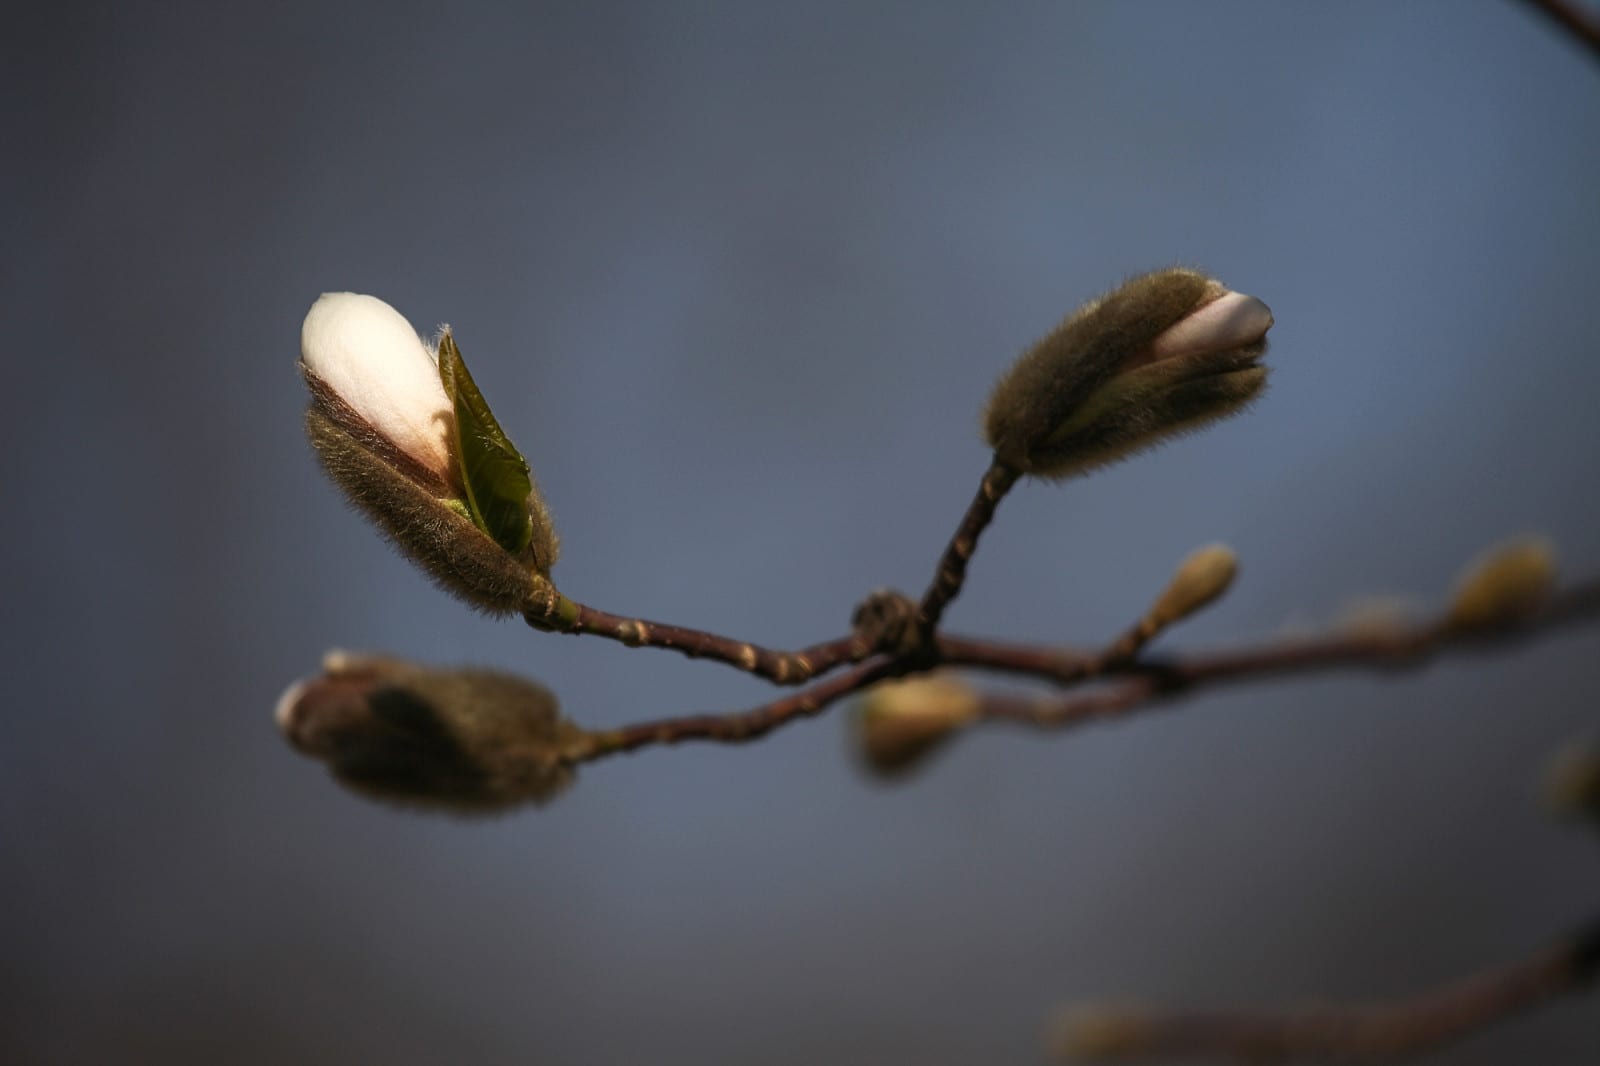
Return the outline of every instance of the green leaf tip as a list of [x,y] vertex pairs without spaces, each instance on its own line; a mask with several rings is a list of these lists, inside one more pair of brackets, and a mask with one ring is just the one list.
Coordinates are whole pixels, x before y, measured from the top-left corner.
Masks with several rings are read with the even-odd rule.
[[438,365],[441,382],[454,410],[454,449],[465,494],[465,500],[474,523],[508,552],[521,555],[533,538],[533,522],[528,509],[533,487],[529,464],[501,428],[469,372],[451,333],[447,329],[439,338]]

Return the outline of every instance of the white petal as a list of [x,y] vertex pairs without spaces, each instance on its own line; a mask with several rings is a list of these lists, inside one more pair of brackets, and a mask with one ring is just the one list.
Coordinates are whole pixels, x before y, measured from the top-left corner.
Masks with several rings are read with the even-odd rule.
[[1265,303],[1255,297],[1228,291],[1178,322],[1159,335],[1151,345],[1151,357],[1156,360],[1207,352],[1222,352],[1249,346],[1263,339],[1273,322],[1272,313]]
[[368,423],[400,449],[449,480],[453,475],[449,443],[452,427],[453,411],[441,384],[435,358],[404,317],[388,304],[372,296],[345,292],[323,294],[309,310],[302,327],[302,358],[308,368]]

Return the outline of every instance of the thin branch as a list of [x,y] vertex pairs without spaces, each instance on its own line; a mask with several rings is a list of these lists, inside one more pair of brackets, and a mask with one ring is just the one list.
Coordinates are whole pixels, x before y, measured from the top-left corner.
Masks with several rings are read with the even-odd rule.
[[1081,1008],[1069,1013],[1058,1035],[1058,1050],[1063,1057],[1101,1059],[1155,1056],[1230,1057],[1255,1063],[1308,1058],[1377,1058],[1405,1056],[1436,1049],[1592,982],[1600,968],[1600,921],[1596,921],[1557,944],[1525,959],[1461,979],[1413,998],[1382,1004],[1306,1008],[1278,1014],[1250,1013],[1161,1013],[1119,1008]]
[[524,617],[532,627],[576,635],[591,634],[606,637],[629,646],[657,648],[676,651],[692,659],[704,658],[725,663],[780,685],[799,685],[846,663],[860,662],[874,651],[865,641],[855,636],[842,637],[795,651],[776,650],[687,627],[624,617],[568,600],[565,605],[565,615],[557,624],[531,611]]
[[1020,471],[996,457],[986,472],[975,496],[939,561],[935,575],[921,602],[918,620],[918,628],[923,646],[930,643],[946,607],[959,593],[964,582],[967,568],[981,534],[993,519],[998,504],[1021,476]]
[[[673,650],[690,657],[722,662],[780,685],[801,685],[845,664],[858,663],[883,649],[859,632],[795,651],[777,650],[687,627],[615,615],[556,594],[524,612],[524,619],[532,628],[576,635],[587,634],[602,636],[630,646]],[[977,493],[945,551],[917,613],[917,643],[922,657],[929,656],[932,636],[946,606],[958,594],[980,534],[992,520],[998,503],[1020,477],[1020,472],[996,459],[987,471]]]
[[589,732],[565,753],[568,763],[591,761],[653,745],[668,745],[697,740],[736,744],[755,740],[786,724],[819,714],[837,700],[886,678],[902,675],[913,668],[907,660],[881,657],[796,693],[745,712],[696,715],[645,722],[612,730]]
[[1289,674],[1349,667],[1388,670],[1420,667],[1440,653],[1470,647],[1514,645],[1552,630],[1600,616],[1600,577],[1573,585],[1554,596],[1538,612],[1491,628],[1463,630],[1439,620],[1382,632],[1338,633],[1238,650],[1118,662],[1114,657],[1115,646],[1097,655],[946,637],[940,643],[943,664],[990,669],[1067,683],[1104,674],[1126,680],[1089,694],[1043,699],[993,698],[996,719],[1025,720],[1040,726],[1062,726],[1123,711],[1158,698],[1172,698],[1204,685],[1228,680],[1267,679]]
[[1600,21],[1590,16],[1577,4],[1564,0],[1525,0],[1529,5],[1544,15],[1569,36],[1588,49],[1596,58],[1600,58]]
[[1024,646],[959,637],[939,637],[930,651],[872,658],[852,670],[770,703],[739,712],[669,718],[589,734],[568,752],[569,762],[588,761],[652,745],[690,741],[745,742],[821,712],[836,701],[881,680],[923,672],[940,665],[957,665],[1036,677],[1067,685],[1104,675],[1117,679],[1096,691],[1064,697],[984,695],[980,720],[1016,722],[1043,728],[1059,728],[1101,718],[1114,717],[1211,683],[1349,666],[1386,669],[1419,664],[1448,647],[1515,643],[1568,624],[1600,615],[1600,579],[1591,579],[1551,598],[1537,613],[1491,629],[1464,631],[1436,622],[1383,634],[1341,634],[1224,653],[1127,662],[1115,659],[1116,645],[1093,655],[1060,648]]

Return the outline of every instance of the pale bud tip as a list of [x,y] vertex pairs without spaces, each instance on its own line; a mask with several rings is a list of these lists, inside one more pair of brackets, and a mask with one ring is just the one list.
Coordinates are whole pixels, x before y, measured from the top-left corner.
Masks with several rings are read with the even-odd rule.
[[377,297],[347,292],[325,293],[312,304],[302,325],[301,358],[307,370],[374,429],[403,452],[448,480],[453,476],[449,439],[453,418],[452,407],[440,381],[436,358],[400,312]]
[[1230,290],[1183,318],[1159,335],[1152,343],[1152,355],[1157,360],[1196,354],[1243,349],[1262,342],[1274,322],[1270,308],[1260,299]]
[[307,688],[308,682],[303,679],[290,685],[281,695],[274,708],[274,720],[280,731],[287,735],[291,734],[294,718],[295,709],[301,700]]

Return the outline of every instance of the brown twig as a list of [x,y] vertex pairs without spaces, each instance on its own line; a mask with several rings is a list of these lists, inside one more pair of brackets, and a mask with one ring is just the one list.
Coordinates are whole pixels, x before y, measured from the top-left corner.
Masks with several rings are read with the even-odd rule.
[[570,761],[581,762],[657,744],[674,744],[686,741],[745,742],[822,711],[836,701],[881,680],[929,670],[938,665],[956,665],[1029,676],[1069,685],[1104,674],[1117,680],[1088,693],[1049,698],[985,695],[980,720],[1014,722],[1044,728],[1058,728],[1122,714],[1212,683],[1343,667],[1387,669],[1419,665],[1443,650],[1459,646],[1514,643],[1565,624],[1600,615],[1600,579],[1590,579],[1551,598],[1538,612],[1492,628],[1462,630],[1437,621],[1379,634],[1336,634],[1236,651],[1130,662],[1116,659],[1116,645],[1093,655],[1061,648],[1026,646],[949,636],[939,637],[930,651],[872,658],[850,671],[773,702],[745,711],[663,719],[591,734],[568,754]]
[[1202,686],[1230,680],[1265,679],[1307,671],[1347,668],[1390,670],[1419,667],[1440,653],[1470,646],[1511,645],[1557,628],[1600,615],[1600,577],[1573,585],[1552,598],[1539,612],[1491,628],[1463,630],[1438,620],[1380,633],[1333,634],[1226,652],[1120,662],[1108,661],[1109,653],[1079,661],[1048,657],[1043,651],[946,639],[946,664],[995,669],[1062,682],[1095,676],[1102,669],[1121,680],[1090,692],[1061,697],[1037,697],[985,694],[979,718],[1054,729],[1114,717],[1189,693]]
[[[620,616],[579,603],[559,594],[524,612],[524,619],[534,628],[562,633],[600,635],[630,646],[673,650],[690,657],[719,661],[781,685],[803,684],[847,663],[858,663],[882,649],[858,632],[796,651],[776,650],[692,628]],[[935,576],[918,609],[916,646],[924,659],[932,654],[932,638],[945,607],[959,592],[979,536],[992,519],[999,502],[1020,477],[1020,472],[995,458],[986,473],[975,496],[939,562]]]
[[996,457],[986,472],[974,497],[938,563],[935,575],[920,604],[918,619],[918,629],[924,648],[930,643],[946,607],[959,593],[964,582],[967,568],[981,534],[993,519],[998,504],[1021,476],[1020,471]]
[[704,658],[724,663],[781,685],[802,684],[846,663],[859,662],[873,652],[871,645],[855,636],[842,637],[795,651],[776,650],[687,627],[625,617],[566,600],[559,620],[530,611],[525,618],[533,627],[576,635],[591,634],[606,637],[629,646],[641,646],[676,651],[692,659]]
[[670,745],[698,739],[734,744],[752,741],[784,725],[818,714],[837,700],[882,679],[907,673],[911,666],[906,660],[881,657],[796,693],[745,712],[696,715],[645,722],[613,730],[590,732],[566,753],[568,762],[586,762],[652,745]]
[[1306,1008],[1278,1014],[1248,1013],[1162,1013],[1123,1008],[1079,1008],[1067,1014],[1056,1037],[1057,1051],[1064,1057],[1084,1059],[1122,1059],[1151,1056],[1228,1057],[1255,1063],[1307,1058],[1376,1058],[1409,1055],[1438,1048],[1591,982],[1600,970],[1600,921],[1595,921],[1558,944],[1519,961],[1461,979],[1412,998],[1382,1004]]
[[1600,58],[1600,21],[1590,16],[1577,5],[1566,0],[1525,0],[1529,5],[1541,13],[1575,40],[1587,48],[1596,58]]

